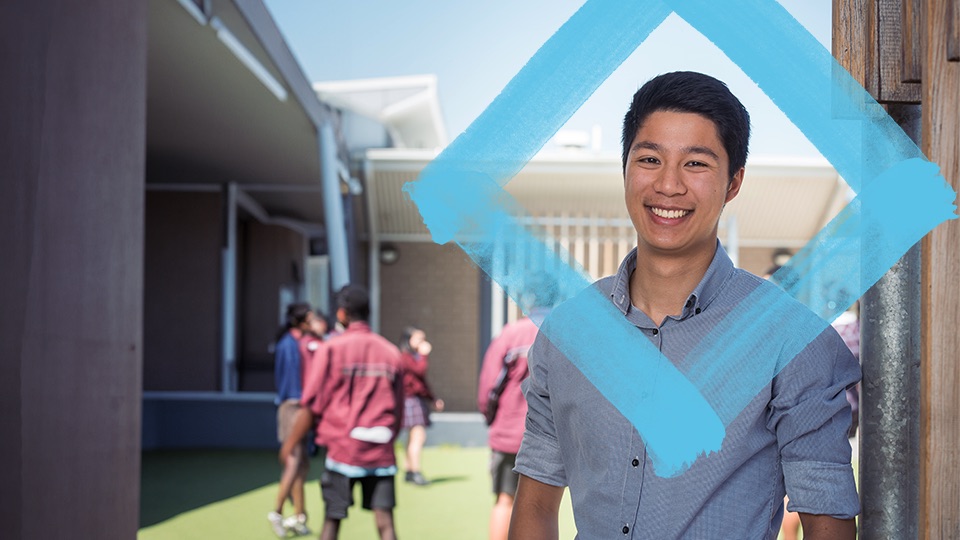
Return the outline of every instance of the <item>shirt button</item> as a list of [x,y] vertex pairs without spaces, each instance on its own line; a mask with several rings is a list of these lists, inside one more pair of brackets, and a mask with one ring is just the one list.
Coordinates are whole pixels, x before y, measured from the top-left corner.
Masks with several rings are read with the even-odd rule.
[[635,467],[637,467],[639,464],[640,463],[638,459],[636,458],[635,457],[632,461],[632,465]]
[[659,330],[657,329],[653,329],[652,332],[653,335],[657,335],[659,332]]
[[625,525],[624,525],[622,529],[623,534],[625,535],[629,533],[629,526]]
[[697,307],[699,308],[696,308],[695,313],[696,314],[700,314],[701,312],[701,308]]

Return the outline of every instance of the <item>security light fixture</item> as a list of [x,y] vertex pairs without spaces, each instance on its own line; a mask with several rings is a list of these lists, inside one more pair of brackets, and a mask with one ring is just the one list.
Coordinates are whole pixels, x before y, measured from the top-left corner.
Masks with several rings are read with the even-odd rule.
[[392,265],[399,259],[400,255],[399,249],[393,244],[383,244],[380,249],[379,256],[380,262],[385,265]]
[[792,257],[793,253],[789,250],[785,248],[779,248],[774,251],[771,258],[774,265],[781,267],[786,265]]

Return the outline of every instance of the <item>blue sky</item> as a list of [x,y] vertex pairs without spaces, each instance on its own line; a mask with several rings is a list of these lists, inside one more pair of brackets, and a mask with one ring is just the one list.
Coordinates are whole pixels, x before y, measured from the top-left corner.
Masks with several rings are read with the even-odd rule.
[[[404,2],[361,0],[348,2],[327,0],[265,0],[268,7],[310,81],[323,81],[435,73],[438,77],[438,92],[450,139],[462,132],[489,104],[534,53],[581,5],[582,1],[558,0],[526,0],[522,2],[503,0],[470,3],[411,0]],[[565,129],[589,131],[596,124],[603,130],[603,151],[618,152],[620,122],[633,92],[646,80],[664,71],[693,70],[708,73],[725,81],[751,112],[753,128],[751,156],[819,156],[818,152],[746,75],[710,42],[676,16],[672,16],[624,62],[569,121]],[[826,47],[830,45],[831,11],[830,0],[780,0],[787,9]]]

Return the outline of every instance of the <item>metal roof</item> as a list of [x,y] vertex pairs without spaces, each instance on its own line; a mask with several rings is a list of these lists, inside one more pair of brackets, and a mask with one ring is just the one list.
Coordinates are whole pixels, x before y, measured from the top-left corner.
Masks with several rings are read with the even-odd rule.
[[376,121],[384,126],[390,135],[395,148],[410,148],[433,149],[447,146],[447,137],[437,95],[437,79],[435,75],[415,75],[411,76],[323,82],[314,83],[313,87],[320,99],[336,107],[350,110]]

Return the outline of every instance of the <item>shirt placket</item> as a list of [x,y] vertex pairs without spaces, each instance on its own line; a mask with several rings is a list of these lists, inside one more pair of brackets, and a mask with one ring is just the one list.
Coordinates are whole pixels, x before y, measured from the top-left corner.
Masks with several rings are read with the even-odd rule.
[[632,429],[632,434],[628,450],[624,455],[623,459],[625,463],[624,474],[625,478],[620,511],[619,536],[628,539],[639,538],[635,533],[646,468],[646,455],[644,443],[636,431]]
[[[624,485],[621,499],[620,518],[618,536],[626,539],[641,538],[636,533],[636,528],[642,496],[647,461],[645,446],[641,438],[635,429],[631,429],[632,433],[628,450],[623,456],[624,466]],[[638,329],[648,337],[658,350],[662,350],[662,332],[660,328],[639,326]]]

